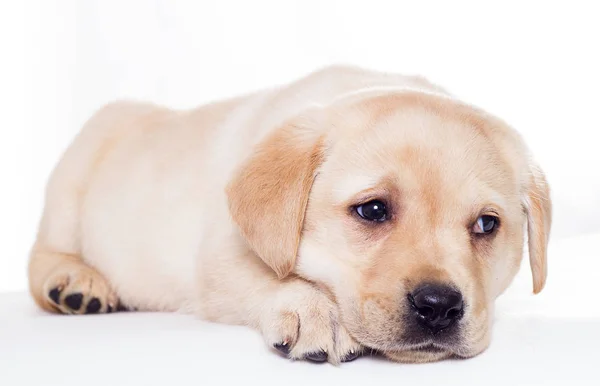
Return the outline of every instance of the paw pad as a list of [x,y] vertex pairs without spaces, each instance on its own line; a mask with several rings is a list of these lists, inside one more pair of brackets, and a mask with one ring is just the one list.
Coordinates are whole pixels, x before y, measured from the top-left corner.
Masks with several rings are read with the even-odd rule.
[[80,293],[75,293],[69,295],[65,297],[64,301],[65,305],[72,309],[76,311],[80,309],[82,304],[83,299],[83,295]]
[[51,300],[56,304],[58,305],[59,303],[60,293],[61,291],[57,288],[55,288],[51,290],[48,295]]
[[63,267],[59,267],[55,273],[48,277],[44,285],[46,301],[53,305],[56,310],[66,314],[94,314],[111,312],[120,306],[118,297],[111,287],[107,280],[98,272],[93,269],[82,264],[74,264]]
[[86,314],[94,314],[98,313],[102,306],[102,304],[99,299],[94,297],[89,302],[86,308]]
[[[74,313],[80,310],[85,301],[85,298],[83,294],[79,292],[72,293],[66,296],[61,300],[62,289],[59,286],[49,291],[48,296],[56,305],[62,308],[66,308],[73,313]],[[95,296],[88,301],[83,313],[88,314],[96,314],[100,312],[102,308],[102,303],[100,299]],[[113,307],[108,304],[106,312],[109,313],[113,311]],[[120,304],[117,310],[125,310]]]

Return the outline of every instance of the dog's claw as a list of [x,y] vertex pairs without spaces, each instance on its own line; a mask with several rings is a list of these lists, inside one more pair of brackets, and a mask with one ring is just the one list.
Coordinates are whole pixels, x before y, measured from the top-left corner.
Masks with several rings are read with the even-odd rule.
[[290,352],[290,345],[286,342],[282,342],[284,343],[275,343],[273,346],[276,350],[285,355],[288,355]]
[[356,359],[361,355],[358,351],[354,350],[352,350],[344,356],[341,361],[344,362],[350,362]]
[[286,356],[289,355],[290,350],[290,346],[287,342],[284,342],[280,343],[274,344],[274,348]]
[[326,362],[328,358],[328,354],[324,351],[318,351],[314,352],[305,354],[304,358],[309,361],[313,362],[318,363]]

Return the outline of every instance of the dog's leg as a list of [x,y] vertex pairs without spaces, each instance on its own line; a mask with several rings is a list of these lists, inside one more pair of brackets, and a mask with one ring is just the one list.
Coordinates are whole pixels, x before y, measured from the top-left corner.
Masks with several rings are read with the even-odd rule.
[[50,182],[43,215],[35,244],[31,250],[28,269],[30,292],[37,304],[47,311],[74,314],[110,312],[117,309],[118,303],[117,296],[111,289],[106,279],[96,270],[82,260],[79,238],[79,198],[72,185],[66,184],[59,177],[61,170],[60,166]]
[[35,243],[30,254],[28,271],[30,292],[37,304],[47,311],[75,314],[112,312],[118,307],[118,299],[101,273],[86,263],[82,257],[81,232],[82,205],[95,169],[101,162],[103,157],[109,150],[118,130],[117,119],[127,113],[134,116],[133,112],[144,109],[133,106],[114,104],[106,107],[92,117],[86,124],[65,152],[50,176],[45,194],[45,203]]
[[354,359],[360,355],[364,348],[352,338],[342,323],[337,305],[326,293],[312,284],[298,277],[291,277],[281,280],[251,252],[238,253],[230,252],[223,257],[205,260],[201,267],[205,273],[201,280],[200,314],[204,318],[216,322],[246,325],[261,333],[268,347],[279,351],[289,358],[317,362],[328,361],[332,363],[346,362]]

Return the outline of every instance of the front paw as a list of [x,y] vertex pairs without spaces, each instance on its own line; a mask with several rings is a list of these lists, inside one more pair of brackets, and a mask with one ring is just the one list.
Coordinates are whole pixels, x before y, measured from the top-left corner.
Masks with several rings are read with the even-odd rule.
[[336,305],[323,293],[306,282],[298,282],[292,284],[275,294],[266,309],[261,310],[260,327],[268,345],[274,348],[289,358],[297,360],[305,360],[318,363],[325,362],[336,364],[353,360],[360,356],[364,350],[362,346],[355,341],[341,324]]

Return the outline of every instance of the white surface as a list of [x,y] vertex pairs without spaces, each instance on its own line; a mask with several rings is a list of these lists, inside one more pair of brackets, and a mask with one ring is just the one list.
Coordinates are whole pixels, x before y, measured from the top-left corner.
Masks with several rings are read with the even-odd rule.
[[37,310],[25,294],[0,294],[0,385],[210,385],[221,385],[233,380],[238,384],[279,385],[364,385],[368,384],[441,385],[600,385],[598,348],[600,344],[600,309],[598,305],[597,272],[589,269],[590,263],[600,256],[600,233],[568,239],[554,243],[550,249],[551,262],[548,286],[541,295],[531,296],[531,284],[527,263],[510,289],[499,301],[492,345],[485,353],[472,359],[417,365],[396,364],[380,359],[364,358],[339,366],[291,362],[268,350],[257,333],[247,328],[206,323],[187,315],[126,313],[76,316],[49,315]]
[[600,56],[597,49],[600,25],[597,21],[599,3],[592,1],[554,2],[507,0],[501,2],[471,1],[357,0],[221,0],[217,1],[179,0],[21,0],[0,2],[0,173],[4,187],[0,192],[0,291],[26,289],[25,263],[42,209],[44,182],[61,153],[91,113],[109,100],[128,97],[150,100],[178,107],[190,106],[290,80],[325,64],[345,63],[404,73],[420,73],[448,88],[452,92],[501,116],[523,133],[549,176],[556,208],[553,237],[573,236],[583,231],[600,231],[600,171],[598,93],[600,86]]

